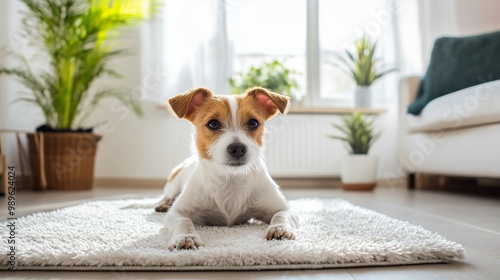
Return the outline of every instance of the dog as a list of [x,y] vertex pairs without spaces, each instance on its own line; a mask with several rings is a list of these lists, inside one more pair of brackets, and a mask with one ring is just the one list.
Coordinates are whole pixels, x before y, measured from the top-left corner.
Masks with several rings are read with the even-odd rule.
[[159,212],[167,212],[164,224],[169,236],[168,249],[196,249],[204,244],[194,225],[217,226],[228,226],[241,224],[253,219],[269,224],[265,234],[266,239],[295,239],[294,229],[298,228],[298,219],[290,210],[287,202],[277,185],[268,173],[264,158],[264,124],[278,113],[286,114],[289,108],[290,98],[259,87],[254,87],[239,95],[227,96],[215,95],[207,88],[198,88],[168,99],[168,107],[174,116],[191,122],[195,128],[194,142],[197,152],[174,169],[167,180],[164,190],[163,198],[155,210]]

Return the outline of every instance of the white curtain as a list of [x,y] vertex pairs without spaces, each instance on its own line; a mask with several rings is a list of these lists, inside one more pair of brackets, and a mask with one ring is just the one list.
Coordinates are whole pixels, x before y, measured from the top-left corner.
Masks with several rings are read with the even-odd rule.
[[438,0],[391,0],[400,5],[400,11],[397,15],[398,19],[397,29],[397,35],[400,53],[400,65],[406,74],[422,73],[427,67],[430,57],[433,45],[436,39],[443,36],[464,36],[481,33],[495,31],[500,29],[500,21],[497,14],[500,4],[499,0]]
[[[143,82],[155,84],[144,97],[150,100],[164,102],[168,97],[196,87],[207,87],[219,94],[230,94],[228,80],[231,74],[231,57],[228,46],[225,9],[225,0],[165,0],[162,13],[146,29],[143,49]],[[162,82],[153,83],[157,79]]]
[[398,1],[397,0],[388,2],[394,7],[394,11],[395,24],[393,25],[396,48],[395,47],[396,59],[398,62],[399,75],[403,76],[405,75],[422,74],[423,68],[423,57],[421,40],[419,14],[418,0],[414,0]]
[[421,41],[423,60],[425,67],[428,63],[434,42],[438,38],[444,36],[455,36],[459,35],[458,30],[457,23],[456,6],[459,4],[454,0],[442,0],[438,1],[426,0],[422,0],[418,2]]

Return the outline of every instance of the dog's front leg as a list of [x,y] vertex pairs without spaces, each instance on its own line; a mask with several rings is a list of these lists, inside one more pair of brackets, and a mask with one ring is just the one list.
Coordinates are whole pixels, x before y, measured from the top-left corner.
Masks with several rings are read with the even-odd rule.
[[175,249],[196,249],[200,246],[203,246],[202,240],[197,232],[191,219],[187,218],[176,212],[169,212],[165,218],[165,224],[171,232],[170,239],[168,245],[168,249],[171,251]]
[[280,211],[275,214],[272,218],[269,226],[266,231],[266,236],[268,240],[275,239],[288,239],[292,240],[296,238],[293,230],[298,227],[298,219],[296,215],[286,210],[284,211]]

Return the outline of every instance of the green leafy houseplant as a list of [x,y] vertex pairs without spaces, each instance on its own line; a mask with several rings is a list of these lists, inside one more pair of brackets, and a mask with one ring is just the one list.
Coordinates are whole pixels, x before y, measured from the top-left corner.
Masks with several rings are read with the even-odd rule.
[[233,94],[239,94],[247,90],[249,87],[260,86],[281,94],[291,97],[294,95],[294,91],[298,89],[298,83],[295,77],[300,73],[288,69],[284,64],[277,60],[270,62],[266,62],[261,65],[256,67],[252,66],[246,73],[237,73],[234,77],[229,79]]
[[338,136],[330,135],[330,138],[344,141],[348,146],[350,154],[367,154],[371,146],[374,142],[379,136],[379,133],[375,133],[373,127],[374,119],[368,119],[368,117],[358,112],[357,112],[343,116],[343,125],[332,125],[340,131],[342,135]]
[[152,0],[22,0],[27,7],[23,19],[22,35],[37,52],[39,60],[35,66],[33,60],[20,53],[10,52],[18,64],[13,67],[0,67],[0,74],[14,75],[31,93],[18,99],[36,104],[44,114],[45,125],[40,126],[37,131],[52,133],[32,133],[27,135],[34,189],[92,189],[96,150],[100,135],[91,133],[92,128],[81,131],[80,126],[104,98],[114,98],[120,101],[139,116],[142,112],[138,98],[129,92],[122,91],[112,87],[95,88],[95,82],[104,76],[119,77],[118,73],[108,65],[110,60],[124,53],[124,49],[115,49],[112,42],[122,28],[136,25],[157,10],[158,4]]
[[372,42],[366,35],[355,40],[355,52],[345,51],[346,56],[338,55],[337,57],[340,63],[329,62],[338,68],[347,75],[351,77],[358,86],[364,86],[369,87],[377,80],[387,74],[397,69],[394,68],[386,69],[385,70],[377,69],[379,62],[374,56],[376,48],[376,42]]
[[106,98],[116,98],[138,115],[142,113],[138,98],[130,93],[107,87],[91,90],[91,86],[102,76],[120,77],[118,73],[109,66],[109,61],[123,53],[124,49],[114,49],[111,41],[115,37],[119,28],[132,26],[144,20],[147,16],[155,11],[158,5],[154,2],[143,0],[21,0],[27,7],[23,20],[22,34],[38,52],[45,67],[35,70],[29,59],[22,54],[12,53],[17,62],[17,66],[0,68],[0,74],[14,75],[30,92],[32,96],[19,98],[35,104],[43,111],[46,126],[60,130],[71,130],[82,124],[100,102]]

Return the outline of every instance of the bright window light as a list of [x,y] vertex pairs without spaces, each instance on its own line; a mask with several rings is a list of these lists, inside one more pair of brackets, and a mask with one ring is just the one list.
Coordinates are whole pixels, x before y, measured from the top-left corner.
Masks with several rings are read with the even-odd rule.
[[320,98],[351,98],[355,84],[352,79],[330,64],[329,61],[339,61],[335,56],[339,54],[344,55],[346,48],[352,49],[354,40],[364,32],[373,38],[377,39],[378,45],[376,56],[382,55],[383,36],[383,32],[390,32],[387,27],[389,20],[386,6],[387,0],[361,0],[339,1],[319,0],[319,34],[320,56]]
[[302,73],[298,76],[299,84],[299,94],[306,91],[306,0],[253,0],[251,1],[240,1],[227,9],[227,24],[231,47],[233,51],[233,73],[245,72],[252,66],[256,66],[266,62],[270,62],[276,59],[282,61],[289,69]]

